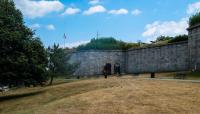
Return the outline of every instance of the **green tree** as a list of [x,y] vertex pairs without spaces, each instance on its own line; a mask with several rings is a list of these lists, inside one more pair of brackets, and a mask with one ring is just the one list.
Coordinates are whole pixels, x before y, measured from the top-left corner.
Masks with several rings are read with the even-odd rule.
[[168,42],[171,43],[183,41],[187,41],[188,39],[188,35],[180,35],[176,36],[172,39]]
[[189,25],[190,27],[193,26],[200,24],[200,12],[197,13],[189,18]]
[[46,77],[46,73],[47,59],[45,50],[39,38],[35,38],[34,36],[34,32],[30,29],[24,25],[22,13],[17,9],[15,7],[15,3],[11,0],[0,0],[0,56],[1,54],[0,63],[1,68],[0,71],[0,84],[6,85],[15,86],[22,84],[26,84],[27,85],[39,83],[40,84],[45,81]]
[[186,41],[188,40],[188,35],[179,35],[174,37],[166,36],[159,36],[155,41],[151,41],[156,44],[161,43],[165,43],[165,44],[169,43],[173,43],[177,42]]
[[54,77],[54,76],[59,75],[68,75],[72,74],[75,70],[74,70],[76,67],[77,66],[76,63],[72,64],[69,63],[70,56],[70,52],[68,52],[68,49],[64,49],[60,48],[58,44],[54,44],[52,47],[48,47],[47,51],[48,53],[48,57],[49,61],[48,66],[49,72],[51,76],[50,82],[49,85],[53,85],[52,84]]
[[156,40],[156,42],[165,41],[171,41],[169,40],[173,39],[173,37],[165,36],[159,36]]

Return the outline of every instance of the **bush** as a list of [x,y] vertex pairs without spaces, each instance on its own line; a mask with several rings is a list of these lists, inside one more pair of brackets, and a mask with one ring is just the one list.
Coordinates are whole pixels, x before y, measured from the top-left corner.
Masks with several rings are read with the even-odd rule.
[[156,40],[156,42],[163,41],[169,41],[173,39],[173,37],[165,36],[159,36]]
[[84,45],[81,45],[77,47],[77,50],[92,50],[90,49],[99,50],[125,50],[133,47],[137,47],[140,45],[137,43],[128,43],[121,41],[114,39],[116,38],[109,37],[108,38],[104,38],[94,39],[96,38],[90,39],[92,40],[88,43]]
[[169,41],[169,43],[171,43],[183,41],[187,41],[188,39],[188,35],[178,35],[180,36],[176,36]]
[[195,25],[200,24],[200,12],[197,13],[191,17],[190,17],[189,21],[189,25],[190,27]]

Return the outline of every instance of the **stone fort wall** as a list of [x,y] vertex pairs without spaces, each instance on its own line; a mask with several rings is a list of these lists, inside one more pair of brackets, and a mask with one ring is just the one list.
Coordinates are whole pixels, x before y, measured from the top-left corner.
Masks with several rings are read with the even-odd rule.
[[123,72],[125,72],[125,52],[120,50],[109,50],[111,51],[105,50],[100,50],[102,51],[96,50],[92,50],[88,51],[84,51],[76,52],[72,53],[71,60],[72,64],[73,63],[75,62],[79,64],[79,66],[74,74],[74,75],[87,76],[98,75],[102,74],[102,72],[103,68],[106,63],[110,63],[112,68],[112,74],[114,71],[113,72],[114,66],[114,64],[118,62],[121,66],[122,73]]
[[199,70],[200,72],[200,24],[189,28],[188,29],[189,34],[188,32],[189,38],[188,42],[189,50],[189,66],[192,71],[192,69]]
[[126,56],[127,62],[127,73],[139,73],[160,72],[179,71],[184,71],[188,69],[189,62],[188,59],[189,59],[188,52],[188,42],[179,42],[181,43],[177,43],[160,46],[143,48],[136,49],[132,49],[127,51],[127,58]]
[[120,50],[97,50],[81,51],[72,53],[72,55],[70,61],[73,62],[79,63],[79,66],[74,75],[87,76],[98,75],[102,74],[103,67],[106,63],[110,63],[112,66],[112,74],[114,68],[113,68],[115,63],[120,63],[121,67],[121,71],[125,73],[139,73],[162,72],[179,71],[196,70],[200,70],[200,25],[196,25],[198,26],[191,27],[188,29],[189,33],[189,40],[184,42],[181,42],[170,44],[159,46],[140,48],[132,49],[124,51]]

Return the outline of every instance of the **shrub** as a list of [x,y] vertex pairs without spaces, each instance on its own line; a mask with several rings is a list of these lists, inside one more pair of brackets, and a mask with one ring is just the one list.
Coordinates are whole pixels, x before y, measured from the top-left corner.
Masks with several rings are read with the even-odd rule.
[[194,15],[190,17],[189,21],[189,25],[190,27],[195,25],[200,24],[200,12],[199,12]]
[[133,47],[137,47],[140,45],[137,43],[127,43],[122,41],[116,40],[116,39],[112,37],[107,37],[109,38],[104,38],[94,39],[96,38],[90,39],[92,40],[88,43],[84,45],[81,45],[77,47],[77,50],[92,50],[90,49],[99,50],[125,50]]
[[188,35],[179,35],[177,36],[176,36],[169,41],[169,43],[171,43],[183,41],[187,41],[188,39]]

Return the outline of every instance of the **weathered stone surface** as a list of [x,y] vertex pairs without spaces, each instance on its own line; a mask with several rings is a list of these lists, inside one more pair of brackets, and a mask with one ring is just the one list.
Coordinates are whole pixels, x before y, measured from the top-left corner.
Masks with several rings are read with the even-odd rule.
[[190,58],[189,62],[189,66],[190,70],[200,70],[200,25],[199,25],[192,27],[188,29],[189,33],[189,40],[188,44],[189,48],[189,57],[190,55],[189,59]]
[[189,65],[188,58],[189,60],[188,51],[188,43],[186,42],[180,42],[182,43],[177,43],[163,46],[151,47],[145,48],[133,49],[125,51],[116,50],[108,51],[102,51],[92,50],[88,51],[74,52],[71,57],[71,62],[77,62],[79,63],[79,67],[74,74],[75,75],[87,76],[98,75],[102,74],[103,67],[106,63],[110,63],[112,66],[112,72],[113,74],[114,64],[118,62],[121,66],[121,71],[124,73],[134,73],[155,72],[176,71],[181,71],[188,70]]
[[128,50],[127,53],[127,73],[138,73],[153,72],[157,72],[176,71],[183,71],[188,69],[188,47],[187,42],[180,42],[182,43],[178,43],[161,46],[152,47],[136,49]]
[[125,70],[125,54],[124,52],[119,50],[105,51],[89,50],[91,51],[86,51],[76,52],[72,54],[71,58],[71,62],[77,62],[79,63],[79,67],[74,74],[75,75],[87,76],[98,75],[102,74],[103,67],[106,63],[110,63],[112,66],[112,74],[114,71],[114,64],[118,62],[121,66],[121,71],[124,72]]
[[175,43],[161,46],[149,47],[144,48],[132,49],[124,51],[118,50],[113,50],[109,51],[103,50],[104,51],[96,50],[74,52],[71,57],[71,62],[77,62],[81,64],[74,74],[74,75],[89,76],[102,74],[103,67],[106,63],[110,63],[112,66],[112,74],[114,68],[113,68],[115,63],[120,63],[121,67],[121,71],[125,73],[137,73],[164,72],[177,71],[196,70],[200,70],[200,25],[196,26],[188,29],[189,33],[189,40],[184,42]]

